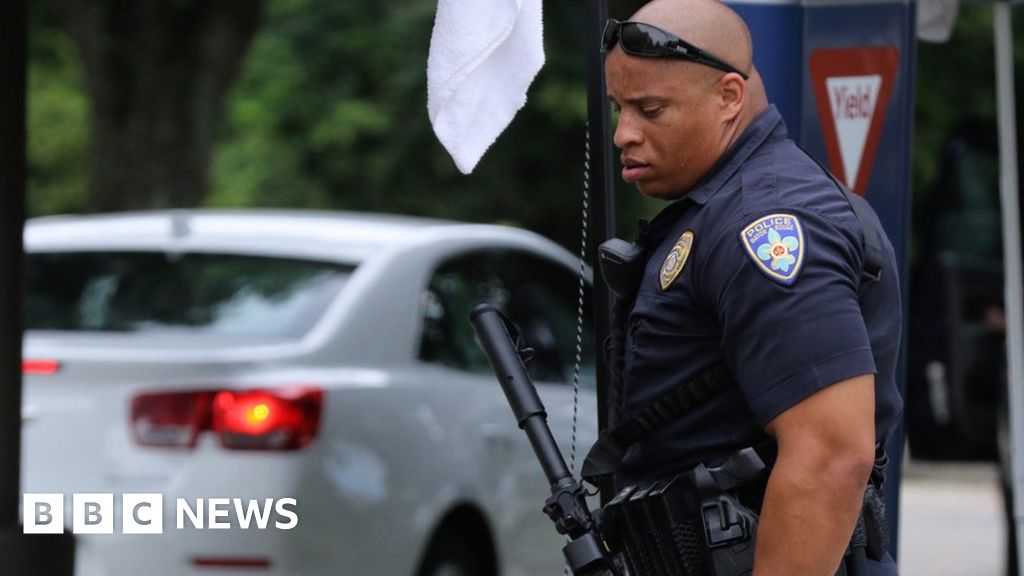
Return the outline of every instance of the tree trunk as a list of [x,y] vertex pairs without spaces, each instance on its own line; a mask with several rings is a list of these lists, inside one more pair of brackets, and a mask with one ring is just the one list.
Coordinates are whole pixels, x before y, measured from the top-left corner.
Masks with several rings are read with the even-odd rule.
[[90,208],[99,211],[199,206],[208,192],[208,168],[223,101],[256,32],[262,12],[262,0],[62,0],[62,15],[83,59],[91,112],[91,157]]

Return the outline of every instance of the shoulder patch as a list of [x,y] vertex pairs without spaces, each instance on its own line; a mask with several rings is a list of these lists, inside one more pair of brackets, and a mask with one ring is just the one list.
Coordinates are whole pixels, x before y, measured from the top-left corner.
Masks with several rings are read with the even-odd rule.
[[797,217],[791,214],[779,213],[765,216],[757,219],[744,228],[740,234],[740,240],[748,254],[762,272],[770,278],[786,286],[793,285],[796,281],[803,264],[805,249],[805,241],[802,227]]
[[662,291],[667,290],[677,277],[685,265],[692,248],[694,237],[694,231],[687,230],[682,234],[665,259],[661,268],[660,275],[660,284]]

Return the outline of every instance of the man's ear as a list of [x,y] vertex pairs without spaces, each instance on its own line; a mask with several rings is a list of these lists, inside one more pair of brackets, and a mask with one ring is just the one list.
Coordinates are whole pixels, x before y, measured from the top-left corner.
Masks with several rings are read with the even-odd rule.
[[732,121],[737,117],[743,108],[746,96],[746,83],[740,75],[734,72],[730,72],[721,77],[718,84],[718,91],[720,107],[723,113],[723,119],[727,121]]

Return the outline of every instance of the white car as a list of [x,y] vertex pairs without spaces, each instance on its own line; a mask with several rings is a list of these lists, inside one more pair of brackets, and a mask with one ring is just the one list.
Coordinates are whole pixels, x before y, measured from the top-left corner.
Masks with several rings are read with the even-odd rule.
[[[470,309],[481,300],[499,305],[515,320],[536,352],[530,367],[548,409],[550,428],[570,458],[579,259],[535,234],[511,228],[379,215],[280,211],[171,211],[114,215],[48,217],[29,221],[25,230],[26,260],[22,491],[64,495],[66,531],[73,529],[73,494],[113,494],[110,534],[76,534],[76,573],[81,576],[214,574],[532,576],[562,573],[562,539],[540,509],[549,490],[526,439],[516,423],[467,320]],[[595,439],[594,352],[589,326],[585,331],[577,452],[584,452]],[[122,507],[124,494],[162,494],[163,534],[128,534]],[[131,508],[128,516],[142,522],[153,515]]]

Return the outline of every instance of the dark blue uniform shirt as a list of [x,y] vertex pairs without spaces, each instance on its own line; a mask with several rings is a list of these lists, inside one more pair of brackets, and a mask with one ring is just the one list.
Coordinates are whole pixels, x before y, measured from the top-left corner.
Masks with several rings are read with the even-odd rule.
[[867,373],[875,374],[876,438],[883,441],[892,432],[903,404],[894,379],[901,331],[901,309],[895,255],[888,239],[883,240],[886,257],[880,281],[862,284],[863,232],[844,194],[812,159],[790,141],[780,115],[772,106],[758,116],[710,172],[690,193],[666,206],[650,223],[647,243],[647,264],[629,320],[625,357],[623,409],[627,416],[715,365],[724,363],[736,383],[707,403],[628,450],[620,479],[639,482],[672,475],[702,462],[712,465],[741,447],[771,445],[763,427],[782,412],[829,385]]

